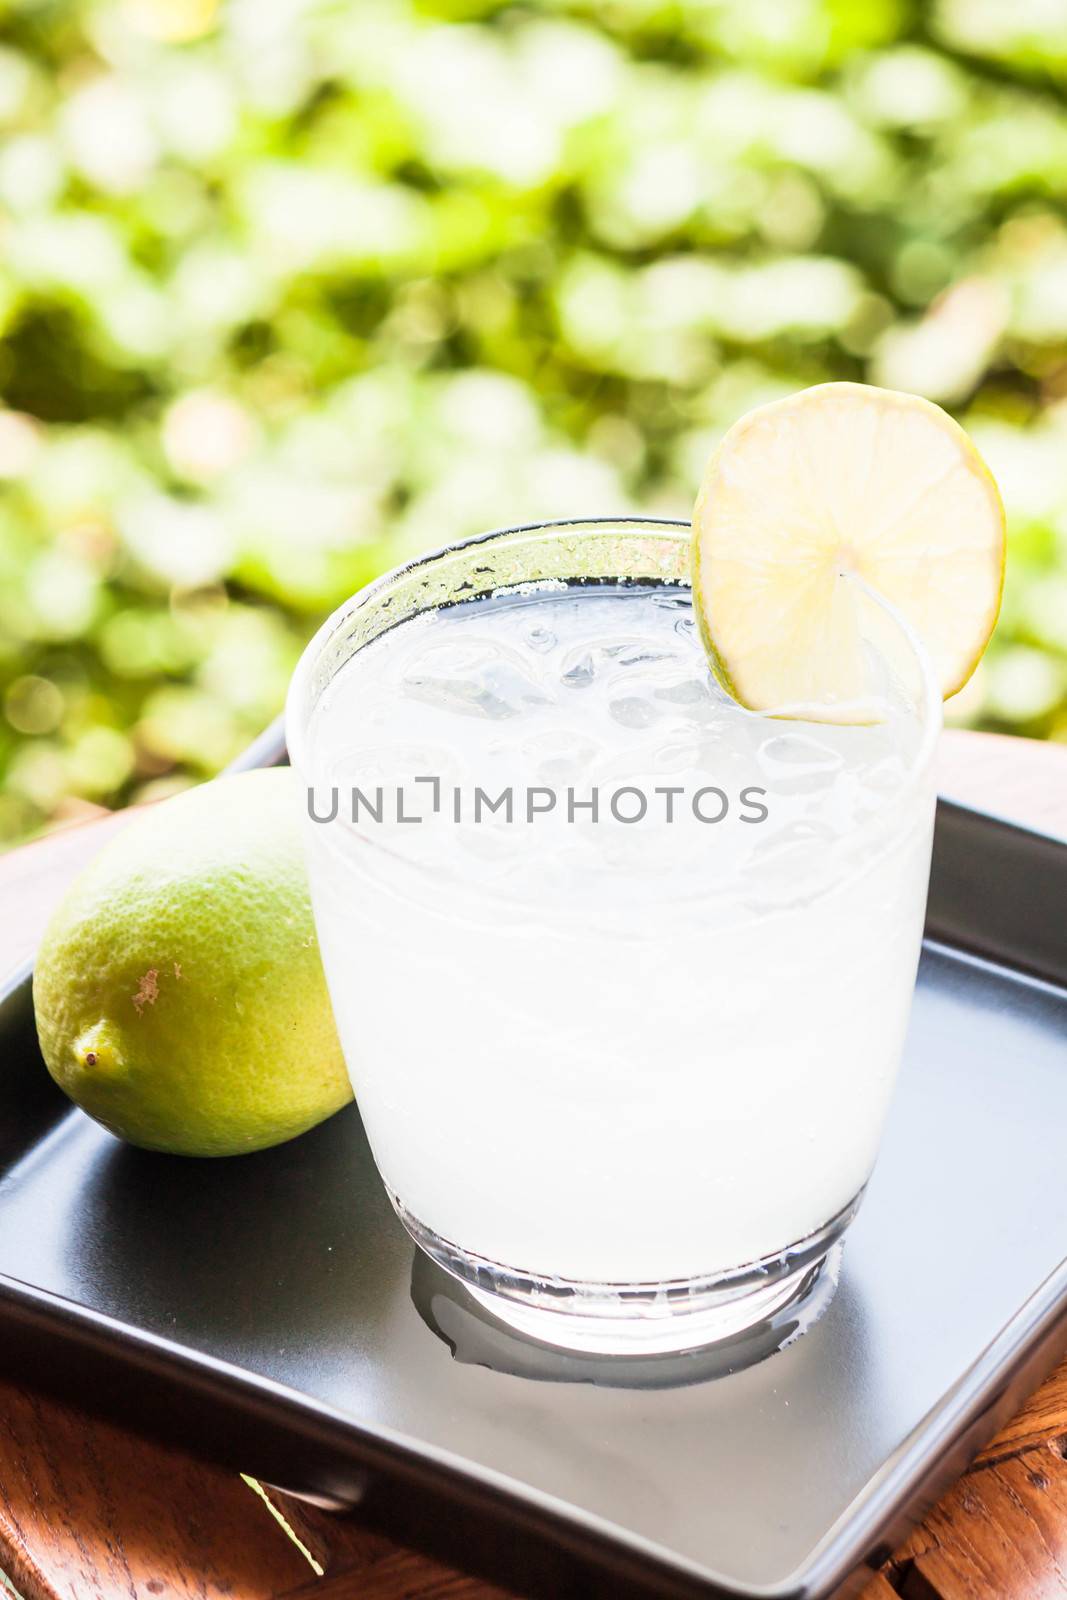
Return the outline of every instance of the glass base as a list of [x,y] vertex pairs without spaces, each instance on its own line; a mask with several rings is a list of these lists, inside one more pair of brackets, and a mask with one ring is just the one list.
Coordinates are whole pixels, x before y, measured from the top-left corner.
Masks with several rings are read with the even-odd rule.
[[402,1223],[425,1254],[463,1284],[474,1300],[500,1322],[530,1339],[562,1349],[593,1354],[638,1356],[688,1352],[738,1340],[742,1336],[781,1331],[782,1339],[767,1348],[778,1349],[810,1328],[827,1309],[837,1284],[844,1232],[859,1207],[863,1191],[822,1227],[778,1253],[744,1267],[687,1280],[626,1284],[585,1282],[525,1274],[473,1254],[441,1238],[410,1214],[395,1195],[392,1200]]

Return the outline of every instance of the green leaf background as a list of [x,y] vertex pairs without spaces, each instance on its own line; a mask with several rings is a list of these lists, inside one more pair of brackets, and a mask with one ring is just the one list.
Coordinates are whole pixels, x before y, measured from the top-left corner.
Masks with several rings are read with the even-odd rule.
[[961,417],[999,478],[1011,519],[1009,576],[1002,619],[985,663],[950,711],[960,723],[1067,739],[1067,11],[1044,0],[688,0],[567,0],[549,5],[450,0],[24,0],[0,8],[0,838],[12,842],[91,801],[112,804],[170,791],[217,770],[278,710],[298,651],[324,612],[377,572],[422,549],[519,519],[635,509],[686,516],[703,462],[720,433],[749,406],[827,377],[864,379],[927,394]]

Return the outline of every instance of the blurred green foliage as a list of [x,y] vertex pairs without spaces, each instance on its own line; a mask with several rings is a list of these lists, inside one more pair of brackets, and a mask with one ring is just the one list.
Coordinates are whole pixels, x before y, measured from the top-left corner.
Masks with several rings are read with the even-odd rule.
[[927,393],[962,416],[1000,480],[1012,520],[1009,587],[995,644],[955,715],[983,725],[1067,739],[1067,10],[1038,0],[687,0],[569,0],[553,5],[387,0],[0,0],[0,835],[15,839],[87,798],[112,803],[181,785],[225,763],[278,709],[299,648],[323,612],[380,569],[424,547],[525,518],[640,508],[684,516],[714,438],[750,405],[829,376],[865,379]]

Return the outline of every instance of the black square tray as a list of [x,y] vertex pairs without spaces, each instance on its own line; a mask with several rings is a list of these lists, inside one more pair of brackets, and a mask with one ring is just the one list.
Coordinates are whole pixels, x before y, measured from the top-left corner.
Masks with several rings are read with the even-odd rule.
[[[794,1346],[732,1375],[699,1355],[625,1366],[557,1354],[508,1334],[415,1253],[385,1199],[354,1107],[295,1142],[263,1154],[212,1163],[157,1156],[125,1148],[69,1106],[47,1078],[36,1049],[27,978],[15,977],[0,1005],[0,1363],[3,1369],[294,1491],[353,1508],[369,1524],[532,1595],[820,1596],[850,1591],[1052,1365],[1067,1339],[1067,945],[1067,845],[945,802],[939,806],[928,929],[907,1055],[879,1166],[847,1245],[840,1289],[825,1319]],[[276,755],[268,740],[250,760]]]

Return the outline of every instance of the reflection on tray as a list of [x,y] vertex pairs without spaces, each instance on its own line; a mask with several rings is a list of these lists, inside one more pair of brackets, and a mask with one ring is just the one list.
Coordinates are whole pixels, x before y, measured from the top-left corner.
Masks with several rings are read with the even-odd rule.
[[738,1373],[789,1345],[803,1327],[810,1327],[833,1296],[833,1275],[822,1276],[802,1306],[793,1304],[758,1327],[704,1349],[664,1355],[607,1356],[562,1350],[524,1336],[497,1319],[468,1293],[463,1285],[417,1249],[412,1266],[411,1300],[426,1326],[449,1346],[456,1361],[520,1377],[550,1382],[585,1383],[601,1387],[650,1390],[683,1387]]

